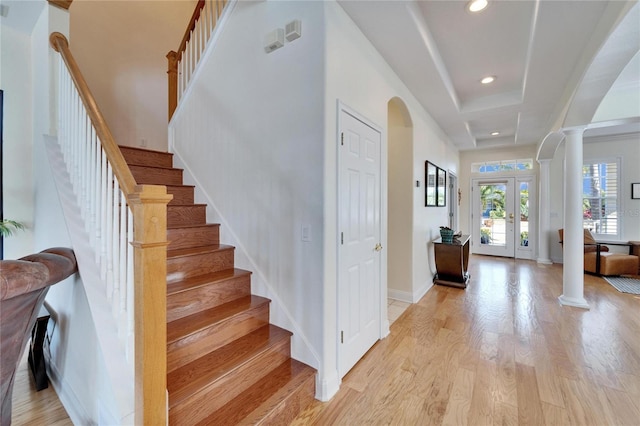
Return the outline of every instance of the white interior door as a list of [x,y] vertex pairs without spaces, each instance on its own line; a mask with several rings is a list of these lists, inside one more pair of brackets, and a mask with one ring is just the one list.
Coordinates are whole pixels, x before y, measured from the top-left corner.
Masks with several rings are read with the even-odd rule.
[[516,217],[515,202],[515,179],[511,177],[487,180],[477,179],[472,179],[472,247],[474,253],[497,256],[514,257],[515,251],[515,221]]
[[339,338],[338,369],[342,378],[380,337],[381,309],[381,265],[380,258],[381,224],[380,220],[381,206],[381,133],[345,111],[340,110],[339,170],[339,196],[338,323]]

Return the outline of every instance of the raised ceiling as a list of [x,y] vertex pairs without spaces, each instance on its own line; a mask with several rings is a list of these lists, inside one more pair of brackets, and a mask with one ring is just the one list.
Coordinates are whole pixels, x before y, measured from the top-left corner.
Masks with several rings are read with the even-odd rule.
[[[567,105],[586,70],[598,51],[629,7],[630,1],[554,1],[550,0],[492,1],[484,11],[473,14],[467,11],[465,1],[349,1],[340,0],[340,4],[457,147],[461,150],[501,146],[514,146],[539,143],[550,131]],[[484,86],[479,80],[488,75],[497,76],[495,82]]]

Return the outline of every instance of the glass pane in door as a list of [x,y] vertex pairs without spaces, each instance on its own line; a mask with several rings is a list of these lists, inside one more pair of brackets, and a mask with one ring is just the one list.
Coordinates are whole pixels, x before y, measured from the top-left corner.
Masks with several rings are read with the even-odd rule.
[[520,182],[519,188],[520,190],[520,209],[520,246],[525,247],[529,246],[529,182]]
[[481,244],[486,245],[493,245],[504,246],[506,243],[506,216],[505,207],[507,186],[502,183],[495,184],[480,184],[480,199],[482,210],[481,218],[480,237]]

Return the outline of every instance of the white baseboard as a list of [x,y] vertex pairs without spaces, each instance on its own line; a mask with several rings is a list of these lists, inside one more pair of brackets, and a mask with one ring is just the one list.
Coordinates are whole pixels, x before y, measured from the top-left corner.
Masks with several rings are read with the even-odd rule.
[[335,371],[329,376],[321,377],[319,373],[317,374],[316,379],[316,399],[325,402],[329,401],[338,391],[342,382],[338,376],[337,371]]
[[426,294],[429,289],[433,287],[433,282],[430,281],[426,283],[420,288],[413,292],[414,293],[389,288],[387,291],[388,297],[392,299],[408,303],[416,303]]
[[389,288],[387,291],[388,297],[392,299],[400,301],[409,303],[413,303],[413,294],[409,292],[398,290],[393,289]]
[[50,382],[57,394],[58,398],[65,409],[69,417],[74,425],[95,425],[88,414],[83,409],[80,401],[69,384],[64,380],[64,376],[61,375],[57,367],[46,354],[45,350],[45,357],[47,368],[47,373]]
[[415,291],[413,295],[413,299],[412,303],[416,303],[420,301],[420,299],[434,286],[433,281],[429,281],[426,283],[420,288]]

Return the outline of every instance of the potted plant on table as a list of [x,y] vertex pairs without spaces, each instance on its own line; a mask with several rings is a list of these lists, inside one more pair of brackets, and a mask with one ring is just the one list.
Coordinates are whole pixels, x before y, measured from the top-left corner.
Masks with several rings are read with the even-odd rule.
[[454,230],[446,226],[440,226],[440,233],[442,240],[443,243],[449,243],[453,242]]

